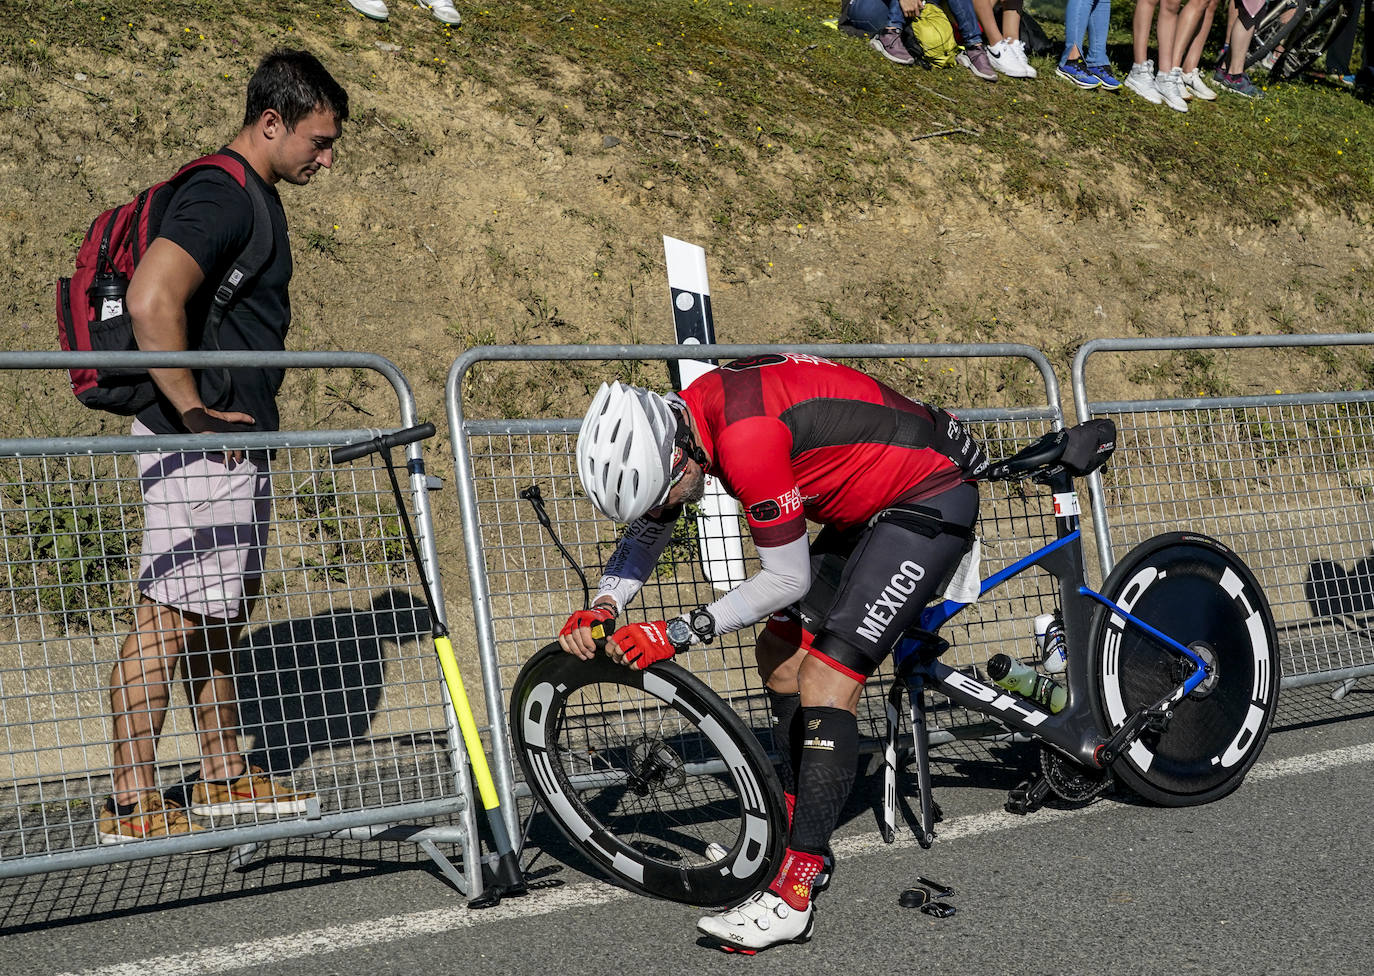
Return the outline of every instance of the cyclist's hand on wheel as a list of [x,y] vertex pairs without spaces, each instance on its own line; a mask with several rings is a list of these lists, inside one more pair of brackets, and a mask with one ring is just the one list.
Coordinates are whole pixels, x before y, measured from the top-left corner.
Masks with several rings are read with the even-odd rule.
[[607,646],[607,653],[616,662],[637,670],[642,670],[659,661],[666,660],[674,656],[677,650],[668,638],[666,621],[631,624],[616,630]]
[[[608,604],[597,604],[591,608],[574,612],[568,619],[559,633],[558,641],[563,650],[576,656],[583,660],[589,660],[595,655],[597,648],[596,639],[604,639],[610,628],[607,625],[616,618],[615,608]],[[595,635],[592,630],[600,625],[600,629]]]

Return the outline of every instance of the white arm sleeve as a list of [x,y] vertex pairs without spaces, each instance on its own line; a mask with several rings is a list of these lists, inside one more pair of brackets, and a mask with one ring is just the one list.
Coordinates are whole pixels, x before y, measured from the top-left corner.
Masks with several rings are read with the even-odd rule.
[[732,632],[764,619],[774,612],[800,600],[808,591],[812,579],[808,538],[804,535],[792,542],[776,547],[759,547],[761,570],[705,608],[715,617],[717,635]]
[[646,516],[638,519],[629,526],[606,565],[593,604],[604,595],[614,601],[617,613],[622,613],[625,607],[634,597],[652,572],[672,536],[680,508],[665,512],[665,520],[659,521]]

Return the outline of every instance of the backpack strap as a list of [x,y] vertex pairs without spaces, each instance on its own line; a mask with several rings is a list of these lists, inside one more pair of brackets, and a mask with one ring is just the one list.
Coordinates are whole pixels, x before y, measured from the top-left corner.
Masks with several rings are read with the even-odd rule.
[[[218,332],[225,314],[246,285],[262,271],[271,255],[273,246],[272,220],[265,196],[255,179],[249,177],[244,162],[226,153],[214,153],[188,163],[171,179],[178,185],[194,172],[206,167],[214,167],[225,171],[246,191],[253,209],[253,229],[249,240],[217,287],[202,329],[200,348],[206,350],[219,350]],[[203,375],[202,396],[208,404],[228,395],[231,384],[229,370],[220,368],[213,377]]]
[[179,184],[192,173],[204,167],[216,167],[230,174],[246,192],[253,208],[253,230],[249,241],[217,287],[203,329],[202,348],[218,349],[218,329],[227,310],[246,284],[252,280],[262,271],[271,255],[273,241],[271,218],[265,197],[257,183],[247,175],[245,166],[239,159],[224,153],[215,153],[187,163],[172,179]]

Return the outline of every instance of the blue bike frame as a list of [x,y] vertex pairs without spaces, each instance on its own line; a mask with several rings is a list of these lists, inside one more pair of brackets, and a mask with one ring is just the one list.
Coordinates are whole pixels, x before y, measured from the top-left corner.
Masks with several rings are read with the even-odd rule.
[[[1102,594],[1085,585],[1079,585],[1075,592],[1080,596],[1089,598],[1106,607],[1119,617],[1190,659],[1195,664],[1195,671],[1183,685],[1183,695],[1191,693],[1206,677],[1203,660],[1191,649],[1125,610]],[[1082,529],[1075,529],[1064,536],[994,574],[981,582],[979,596],[985,594],[1034,565],[1038,564],[1057,549],[1080,541]],[[923,611],[919,625],[921,629],[934,633],[949,620],[971,604],[952,600],[946,600],[938,604],[931,605]],[[902,641],[894,652],[894,661],[899,667],[906,656],[914,652],[913,641]],[[902,645],[908,645],[904,654]]]
[[[1088,672],[1085,657],[1089,643],[1093,602],[1098,604],[1192,663],[1193,671],[1162,705],[1178,700],[1195,690],[1209,675],[1203,660],[1191,649],[1086,585],[1080,531],[1075,503],[1056,516],[1057,539],[988,577],[980,585],[980,596],[1034,566],[1040,566],[1059,579],[1068,653],[1066,674],[1068,697],[1065,707],[1055,714],[1015,693],[984,683],[968,673],[943,663],[938,657],[948,645],[935,632],[970,604],[947,600],[927,607],[920,618],[920,627],[907,632],[894,649],[894,666],[915,707],[927,683],[960,706],[997,718],[1010,728],[1043,741],[1090,769],[1100,767],[1099,752],[1113,730],[1101,728],[1088,703]],[[1062,483],[1051,485],[1057,493],[1072,493],[1072,484],[1066,477]],[[920,710],[913,707],[913,721]]]

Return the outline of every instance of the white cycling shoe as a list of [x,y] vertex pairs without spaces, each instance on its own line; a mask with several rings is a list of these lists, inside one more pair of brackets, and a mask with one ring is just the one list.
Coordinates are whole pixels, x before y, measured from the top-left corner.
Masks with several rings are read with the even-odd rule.
[[775,945],[790,943],[804,943],[810,940],[814,927],[814,906],[809,904],[804,911],[796,911],[781,898],[770,890],[756,893],[739,905],[715,915],[702,917],[697,923],[698,931],[720,942],[720,947],[726,951],[752,954]]

